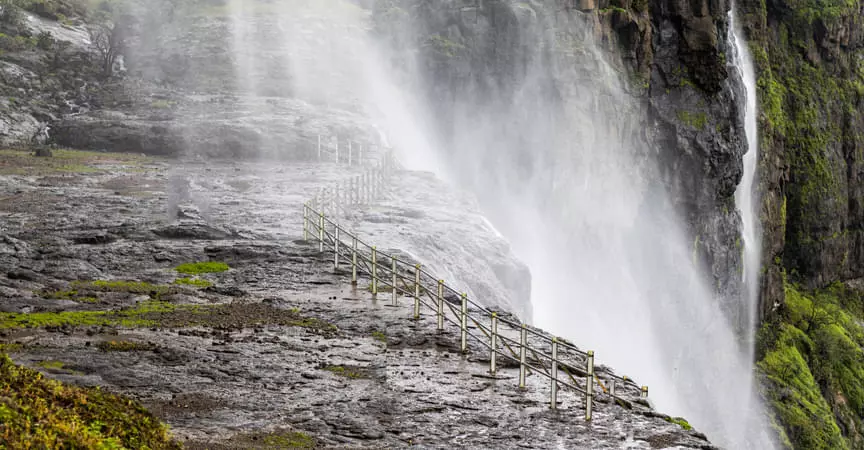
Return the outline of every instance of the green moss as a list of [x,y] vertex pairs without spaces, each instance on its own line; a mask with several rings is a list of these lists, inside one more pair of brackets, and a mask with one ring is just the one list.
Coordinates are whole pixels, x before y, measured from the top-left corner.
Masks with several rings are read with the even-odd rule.
[[356,369],[343,366],[338,366],[330,365],[323,368],[323,369],[339,376],[351,379],[356,379],[365,378],[366,376],[364,373]]
[[12,344],[4,344],[0,343],[0,354],[11,354],[16,353],[22,350],[23,346],[20,344],[10,343]]
[[58,361],[49,360],[45,361],[42,361],[38,363],[37,362],[37,366],[47,369],[52,369],[57,370],[62,369],[65,365],[62,361]]
[[768,397],[788,437],[796,448],[821,449],[850,449],[850,442],[844,437],[838,424],[843,423],[845,429],[864,414],[864,386],[860,383],[864,376],[864,329],[844,304],[860,304],[860,297],[839,286],[809,294],[792,285],[786,284],[786,302],[780,322],[765,325],[760,334],[760,341],[764,343],[758,366],[769,380]]
[[685,430],[692,430],[692,427],[686,419],[679,417],[671,417],[664,419],[668,422],[679,425],[680,426]]
[[103,392],[98,389],[88,389],[68,386],[46,378],[37,371],[17,366],[6,355],[0,355],[0,416],[0,435],[5,448],[58,448],[59,443],[64,448],[116,449],[123,448],[180,449],[179,444],[171,440],[167,428],[143,408],[132,400]]
[[185,285],[197,287],[201,288],[205,288],[209,287],[214,284],[206,280],[195,278],[179,278],[174,281],[173,284],[178,285]]
[[697,113],[682,110],[677,112],[677,116],[680,121],[689,126],[698,130],[701,130],[705,128],[708,119],[706,114],[701,112]]
[[74,282],[72,287],[79,287],[85,289],[90,289],[105,292],[114,292],[140,294],[161,295],[170,291],[170,287],[162,285],[155,285],[150,283],[137,281],[113,280],[98,280],[90,282]]
[[314,448],[316,443],[314,439],[306,433],[300,432],[283,432],[266,435],[263,439],[264,444],[271,448],[282,449],[305,448]]
[[70,326],[104,326],[143,327],[156,325],[155,321],[142,317],[148,314],[159,312],[167,312],[174,311],[178,306],[166,303],[153,301],[140,304],[136,307],[117,311],[80,311],[46,312],[20,314],[16,313],[0,313],[0,329],[33,328]]
[[377,340],[381,342],[386,343],[387,341],[387,336],[385,333],[376,330],[372,332],[372,337]]
[[98,349],[104,352],[121,352],[144,351],[151,351],[155,349],[154,344],[125,341],[115,341],[102,341],[97,344]]
[[47,299],[68,300],[83,303],[98,303],[99,299],[96,297],[84,295],[77,290],[66,290],[64,291],[36,291],[35,294]]
[[215,273],[224,272],[230,269],[228,265],[222,262],[199,262],[195,263],[181,264],[174,269],[179,273],[190,275],[198,275],[206,273]]

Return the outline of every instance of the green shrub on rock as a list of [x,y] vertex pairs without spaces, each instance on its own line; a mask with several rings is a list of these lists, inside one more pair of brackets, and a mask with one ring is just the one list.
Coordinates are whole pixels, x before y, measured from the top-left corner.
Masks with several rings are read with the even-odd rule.
[[167,428],[135,401],[99,390],[69,386],[47,378],[37,371],[15,365],[6,355],[0,355],[0,419],[0,437],[5,448],[83,448],[103,449],[126,448],[181,449],[180,444],[171,440]]

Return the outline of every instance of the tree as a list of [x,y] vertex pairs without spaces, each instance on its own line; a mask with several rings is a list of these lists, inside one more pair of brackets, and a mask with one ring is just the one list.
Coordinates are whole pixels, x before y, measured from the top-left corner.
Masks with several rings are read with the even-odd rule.
[[109,77],[113,75],[115,65],[125,48],[125,34],[122,28],[113,20],[104,18],[91,25],[88,29],[92,45],[98,54],[102,73],[105,77]]

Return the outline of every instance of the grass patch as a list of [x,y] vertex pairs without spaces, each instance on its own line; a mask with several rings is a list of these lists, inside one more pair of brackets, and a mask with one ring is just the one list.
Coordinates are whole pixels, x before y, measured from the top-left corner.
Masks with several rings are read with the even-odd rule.
[[178,306],[162,302],[153,301],[143,303],[133,308],[116,311],[74,311],[27,313],[22,314],[16,313],[0,313],[0,329],[11,329],[75,326],[119,326],[132,328],[139,327],[156,326],[156,321],[143,317],[148,314],[175,311]]
[[151,351],[155,349],[155,345],[147,343],[142,343],[126,341],[102,341],[97,344],[98,349],[104,352],[121,352],[144,351]]
[[68,300],[83,303],[99,303],[99,298],[82,294],[77,290],[66,290],[64,291],[36,291],[35,294],[45,299],[64,300]]
[[381,342],[386,343],[387,341],[387,337],[385,333],[376,330],[372,332],[372,337],[377,340]]
[[57,370],[63,369],[65,365],[63,362],[59,361],[51,360],[46,361],[42,361],[36,364],[38,366],[46,369]]
[[81,151],[64,149],[52,150],[53,157],[36,157],[31,155],[31,150],[20,150],[0,149],[0,175],[13,175],[36,176],[72,174],[90,174],[101,173],[109,168],[103,166],[113,166],[120,165],[132,167],[140,167],[153,159],[138,155]]
[[20,344],[16,344],[12,343],[10,344],[0,344],[0,354],[11,354],[16,353],[22,350],[23,346]]
[[179,273],[189,275],[198,275],[208,273],[218,273],[227,271],[231,268],[226,263],[220,262],[197,262],[195,263],[188,263],[179,265],[174,269]]
[[126,309],[110,311],[74,311],[29,313],[25,314],[13,313],[0,313],[0,330],[7,329],[103,326],[129,328],[157,327],[168,328],[181,328],[201,326],[223,329],[241,329],[267,325],[276,325],[290,327],[301,327],[327,334],[337,333],[338,327],[317,318],[304,317],[293,311],[276,308],[268,305],[257,304],[179,305],[161,301],[151,300]]
[[323,366],[323,370],[327,371],[339,376],[346,378],[352,379],[356,379],[367,378],[367,375],[359,369],[344,366],[334,365]]
[[180,445],[170,439],[167,428],[136,402],[126,398],[103,392],[98,389],[90,389],[68,386],[46,378],[37,371],[15,365],[6,355],[0,355],[0,434],[4,446],[11,448],[70,448],[113,449],[126,448],[181,449]]
[[78,287],[87,288],[103,292],[114,292],[138,294],[148,294],[152,296],[161,295],[169,292],[171,287],[163,285],[157,285],[145,282],[114,280],[116,281],[98,280],[90,282],[77,282],[73,283],[73,287]]
[[275,433],[264,436],[263,440],[264,444],[272,448],[281,448],[285,449],[302,448],[314,448],[316,443],[314,439],[306,433],[300,432],[285,432],[281,433]]
[[206,280],[195,278],[177,278],[172,284],[179,285],[183,285],[196,287],[201,288],[205,288],[213,286],[213,283]]

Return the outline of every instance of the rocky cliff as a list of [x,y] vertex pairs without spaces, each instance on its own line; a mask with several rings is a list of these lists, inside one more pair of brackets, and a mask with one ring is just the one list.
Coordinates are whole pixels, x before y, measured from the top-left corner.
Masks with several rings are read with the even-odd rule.
[[789,442],[801,448],[864,448],[864,400],[860,385],[864,369],[860,280],[864,276],[862,228],[862,194],[862,114],[864,107],[864,4],[857,1],[807,3],[792,1],[747,2],[740,2],[739,9],[759,71],[760,117],[762,219],[765,231],[765,246],[762,312],[765,322],[760,339],[760,368],[765,376],[767,392],[788,434]]

